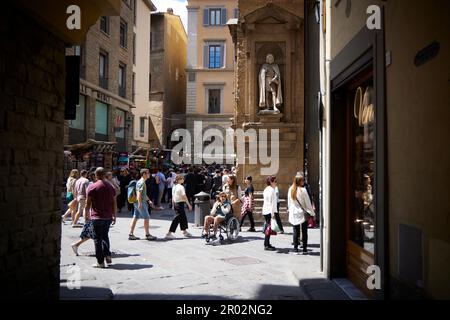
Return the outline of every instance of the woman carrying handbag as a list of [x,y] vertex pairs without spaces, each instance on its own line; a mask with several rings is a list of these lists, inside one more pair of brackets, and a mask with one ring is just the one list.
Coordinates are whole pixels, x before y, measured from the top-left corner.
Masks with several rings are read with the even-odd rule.
[[308,254],[307,246],[308,238],[307,231],[308,233],[308,220],[309,216],[315,216],[307,190],[304,188],[305,178],[301,173],[295,177],[292,185],[288,191],[288,203],[289,221],[293,226],[294,231],[293,235],[294,247],[294,254],[299,254],[298,246],[299,244],[300,225],[302,230],[302,237],[303,253],[304,255]]
[[270,244],[270,237],[272,233],[271,222],[277,210],[277,199],[276,195],[275,188],[277,184],[277,179],[273,176],[268,177],[266,182],[267,186],[264,191],[263,194],[264,201],[262,209],[262,213],[264,217],[266,222],[266,226],[264,231],[265,233],[264,247],[266,251],[274,251],[277,249]]

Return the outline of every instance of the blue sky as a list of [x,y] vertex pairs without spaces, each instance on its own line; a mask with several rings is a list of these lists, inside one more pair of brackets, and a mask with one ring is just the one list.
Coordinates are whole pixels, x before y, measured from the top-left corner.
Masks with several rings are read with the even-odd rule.
[[187,28],[187,11],[186,7],[187,3],[187,0],[152,0],[152,1],[157,8],[158,11],[162,12],[166,12],[168,7],[169,8],[173,8],[175,14],[180,16],[184,26],[186,30]]

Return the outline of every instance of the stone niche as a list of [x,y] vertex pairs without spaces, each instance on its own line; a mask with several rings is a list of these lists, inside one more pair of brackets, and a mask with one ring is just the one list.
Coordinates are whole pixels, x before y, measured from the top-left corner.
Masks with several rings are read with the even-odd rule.
[[[252,128],[256,130],[264,129],[271,130],[278,129],[280,138],[279,149],[279,158],[280,166],[277,175],[281,196],[285,196],[295,174],[303,169],[304,103],[304,25],[303,0],[281,0],[277,1],[241,0],[239,4],[239,19],[230,24],[230,28],[236,48],[236,97],[235,114],[233,128],[247,130]],[[261,68],[266,62],[266,57],[270,52],[274,57],[274,63],[278,65],[281,76],[281,94],[284,102],[278,107],[280,114],[261,113],[259,75]],[[260,174],[262,168],[268,165],[256,164],[249,164],[248,153],[244,163],[239,163],[239,178],[240,182],[247,175],[253,175],[255,188],[260,191],[264,189],[266,176]],[[246,146],[247,151],[249,146],[248,140]]]

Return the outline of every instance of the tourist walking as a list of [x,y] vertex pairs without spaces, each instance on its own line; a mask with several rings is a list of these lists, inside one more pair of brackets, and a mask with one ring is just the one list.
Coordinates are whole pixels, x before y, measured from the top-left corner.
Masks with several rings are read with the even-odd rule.
[[270,244],[271,228],[271,220],[274,216],[277,210],[277,202],[275,188],[277,184],[277,180],[275,176],[269,176],[266,181],[267,186],[263,193],[263,198],[264,200],[262,209],[262,213],[265,219],[265,226],[264,231],[265,235],[264,246],[265,250],[270,251],[274,251],[277,249]]
[[118,210],[118,212],[121,212],[123,207],[127,206],[127,193],[126,191],[129,184],[131,180],[131,176],[126,168],[122,168],[118,177],[119,184],[120,188],[120,193],[117,198]]
[[174,234],[179,224],[182,232],[185,237],[191,237],[191,234],[187,231],[188,227],[188,222],[185,211],[185,205],[189,206],[188,207],[189,211],[192,211],[192,207],[186,194],[185,189],[183,185],[185,179],[179,174],[175,179],[175,183],[172,189],[172,197],[173,207],[176,215],[172,222],[168,233],[165,238],[169,240],[175,239]]
[[308,217],[310,216],[314,217],[315,215],[308,193],[304,185],[305,180],[303,174],[298,174],[294,179],[292,186],[288,189],[288,203],[289,221],[293,226],[294,230],[293,235],[294,253],[299,254],[298,245],[299,245],[300,227],[301,227],[303,254],[307,254],[308,230]]
[[78,227],[82,227],[82,225],[79,225],[78,222],[79,218],[84,214],[84,210],[86,205],[87,193],[87,189],[89,185],[89,181],[87,178],[87,174],[88,174],[87,170],[82,170],[80,173],[80,178],[76,181],[75,186],[75,191],[78,208],[74,220],[72,221],[72,225],[74,228]]
[[167,184],[167,199],[169,206],[169,208],[172,208],[173,204],[172,203],[172,190],[174,186],[176,179],[176,175],[173,169],[170,169],[169,172],[167,180],[166,178]]
[[68,209],[62,217],[62,222],[64,223],[67,219],[68,216],[71,215],[71,220],[74,221],[77,209],[77,202],[75,196],[75,183],[79,176],[79,171],[76,169],[71,170],[71,171],[66,183],[66,200],[68,205]]
[[155,176],[158,186],[158,194],[157,203],[155,203],[155,207],[156,206],[158,210],[163,210],[162,203],[162,199],[166,185],[166,178],[164,174],[158,169],[157,174],[156,172]]
[[141,178],[137,181],[135,189],[136,197],[136,202],[134,202],[134,212],[130,227],[129,240],[141,240],[134,235],[136,224],[139,219],[144,219],[144,224],[145,236],[147,240],[152,241],[158,239],[149,233],[149,228],[150,228],[149,224],[150,216],[148,207],[151,202],[147,195],[147,191],[146,180],[150,177],[150,173],[148,169],[142,169],[140,173],[141,173]]
[[248,175],[245,179],[246,188],[245,188],[241,213],[240,228],[243,224],[246,217],[248,217],[250,222],[250,229],[247,230],[247,232],[255,232],[255,226],[253,214],[254,204],[254,188],[252,184],[252,177]]
[[94,233],[95,252],[97,263],[92,266],[99,268],[105,268],[105,260],[108,265],[112,263],[110,248],[109,231],[111,224],[115,224],[116,219],[117,205],[115,197],[115,191],[111,184],[105,180],[105,169],[100,167],[96,169],[95,173],[97,181],[88,187],[87,194],[87,199],[85,211],[85,217],[86,221],[92,220],[92,224]]

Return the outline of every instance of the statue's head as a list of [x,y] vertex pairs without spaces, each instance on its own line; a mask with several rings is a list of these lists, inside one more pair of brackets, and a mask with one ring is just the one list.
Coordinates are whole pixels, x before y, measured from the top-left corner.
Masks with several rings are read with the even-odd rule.
[[272,55],[274,54],[269,54],[271,53],[267,54],[266,59],[266,63],[271,64],[273,64],[275,60],[274,56]]

